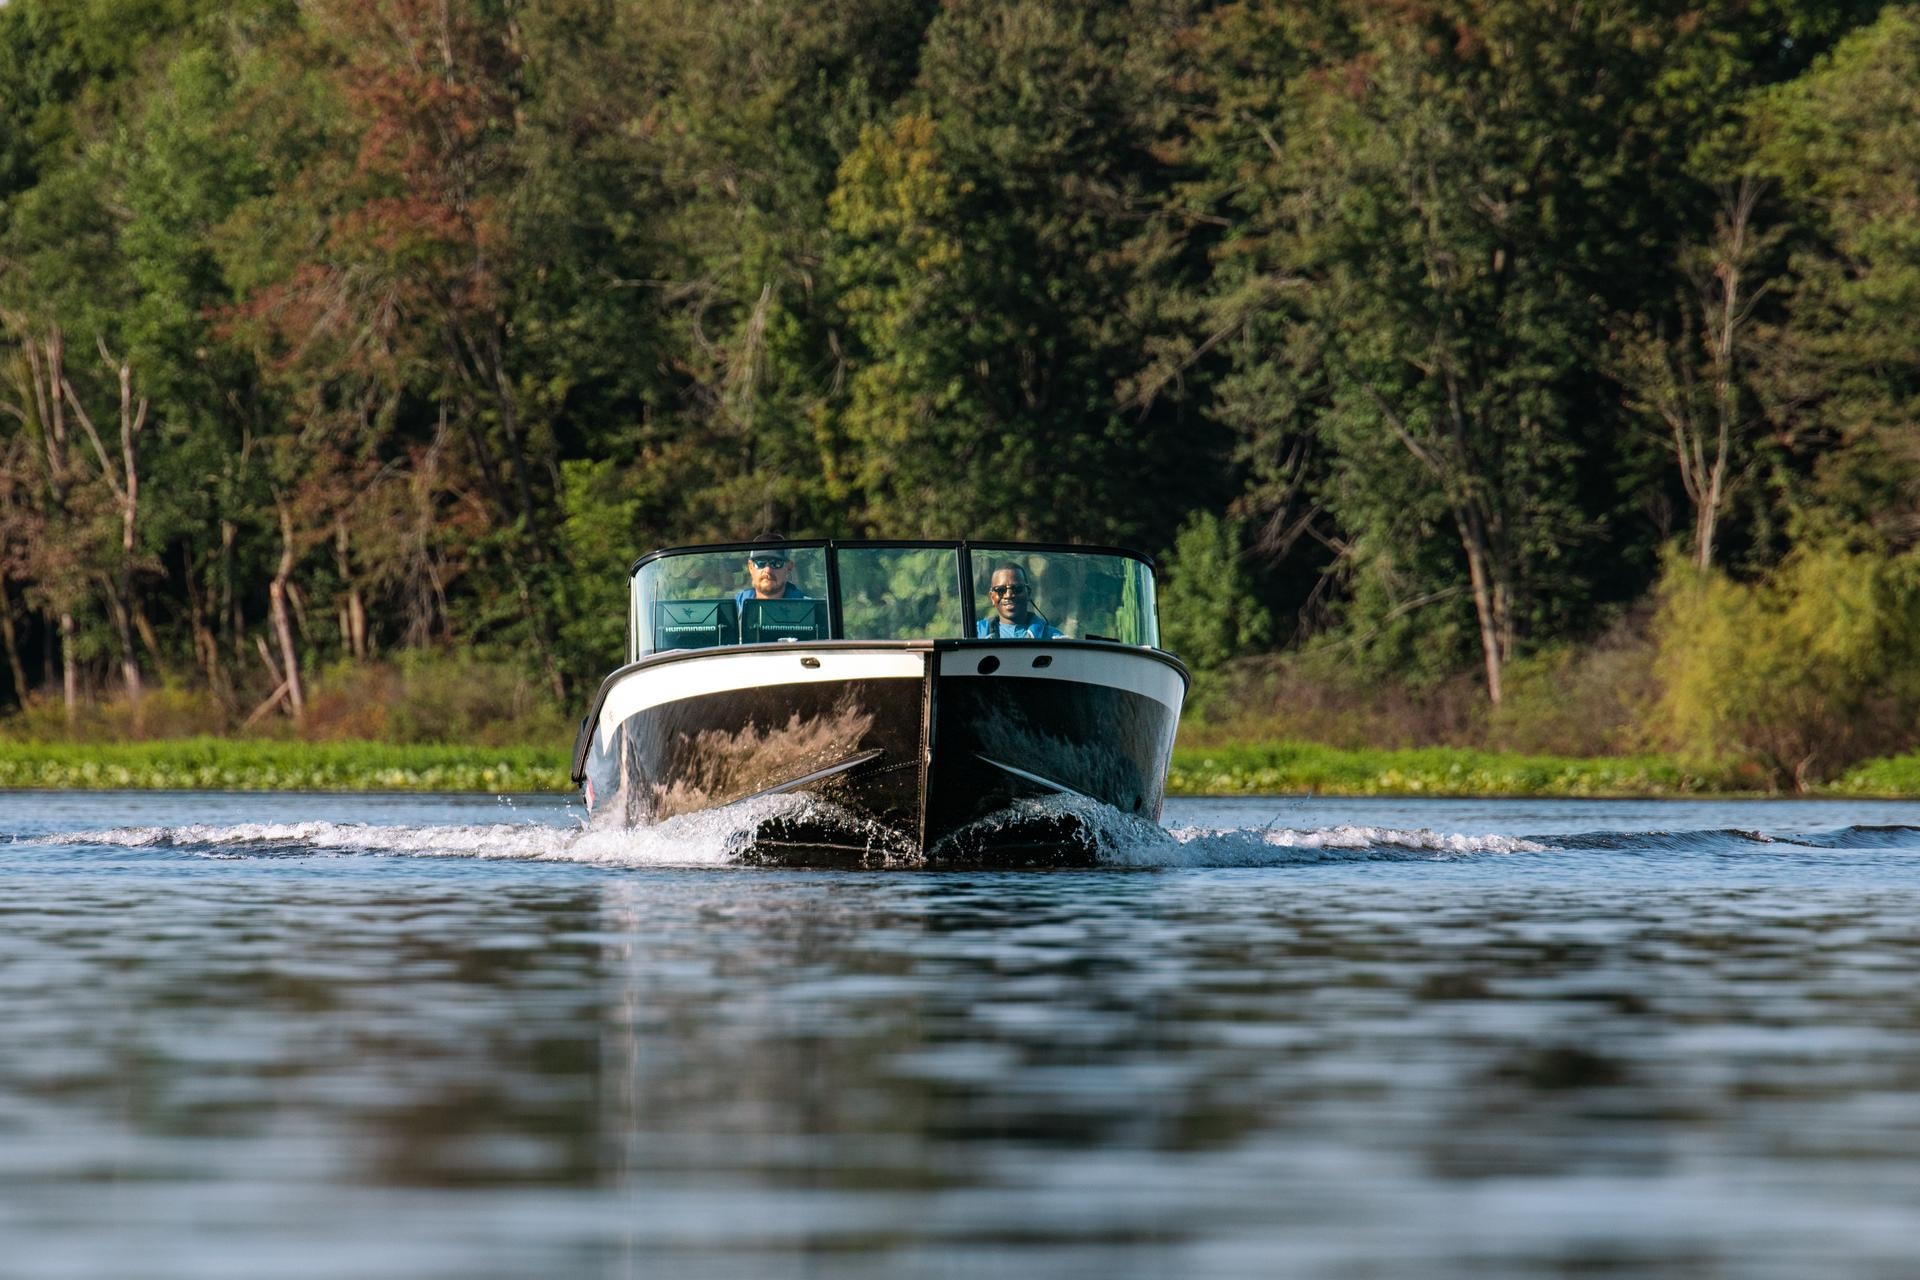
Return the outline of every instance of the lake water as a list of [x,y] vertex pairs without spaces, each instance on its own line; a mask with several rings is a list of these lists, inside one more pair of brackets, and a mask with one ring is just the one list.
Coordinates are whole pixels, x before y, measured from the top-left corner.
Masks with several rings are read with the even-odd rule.
[[1920,803],[1196,800],[1169,804],[1166,833],[1125,832],[1101,869],[1065,872],[799,871],[738,866],[715,826],[634,835],[580,834],[578,809],[553,799],[0,793],[0,1274],[12,1277],[1094,1277],[1911,1276],[1920,1272]]

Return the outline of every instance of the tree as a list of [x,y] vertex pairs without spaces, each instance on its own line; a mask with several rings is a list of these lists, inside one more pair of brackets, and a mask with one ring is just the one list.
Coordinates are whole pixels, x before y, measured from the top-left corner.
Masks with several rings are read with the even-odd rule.
[[1912,196],[1920,183],[1920,16],[1909,7],[1889,6],[1875,23],[1847,37],[1803,75],[1764,96],[1755,106],[1753,122],[1760,170],[1782,182],[1798,232],[1777,371],[1769,389],[1778,414],[1790,420],[1799,447],[1819,454],[1819,483],[1811,499],[1823,521],[1872,526],[1891,546],[1912,546],[1920,532],[1920,335],[1911,319],[1920,305],[1920,216]]
[[1242,559],[1240,529],[1210,512],[1198,512],[1182,526],[1166,568],[1165,586],[1160,595],[1163,643],[1196,670],[1210,670],[1257,648],[1271,638],[1271,619],[1254,597]]
[[1769,281],[1758,273],[1763,257],[1777,237],[1754,225],[1761,184],[1749,176],[1730,186],[1709,242],[1682,250],[1682,269],[1689,287],[1679,292],[1670,314],[1651,324],[1644,316],[1628,321],[1615,341],[1618,374],[1634,408],[1661,424],[1693,514],[1692,560],[1702,572],[1713,565],[1717,529],[1734,490],[1752,463],[1752,438],[1762,419],[1750,386],[1754,357],[1749,354],[1756,308],[1769,290]]
[[843,165],[833,201],[836,279],[849,338],[847,393],[832,420],[835,491],[861,500],[860,524],[889,531],[1163,540],[1198,493],[1218,484],[1220,448],[1169,397],[1148,403],[1128,395],[1152,328],[1142,307],[1157,211],[1147,195],[1159,172],[1152,107],[1160,83],[1132,47],[1162,34],[1146,7],[1095,16],[1069,5],[1028,0],[1000,8],[951,7],[930,27],[915,101],[889,124],[869,126]]
[[[283,459],[275,507],[283,550],[275,583],[285,582],[307,550],[329,544],[344,575],[353,576],[352,523],[320,499],[329,491],[349,495],[358,483],[452,423],[468,445],[472,470],[502,522],[489,545],[529,641],[557,697],[567,687],[554,644],[550,587],[555,552],[545,499],[556,477],[552,437],[525,418],[510,319],[517,267],[508,214],[517,170],[513,145],[524,65],[512,16],[481,2],[449,6],[409,0],[345,0],[314,9],[311,23],[272,51],[267,60],[303,92],[256,97],[266,136],[300,141],[276,162],[272,188],[228,219],[226,269],[244,293],[234,330],[248,335],[300,423],[305,446]],[[346,582],[349,641],[355,584]],[[312,517],[303,529],[292,518],[303,510]],[[274,629],[288,634],[277,606]]]

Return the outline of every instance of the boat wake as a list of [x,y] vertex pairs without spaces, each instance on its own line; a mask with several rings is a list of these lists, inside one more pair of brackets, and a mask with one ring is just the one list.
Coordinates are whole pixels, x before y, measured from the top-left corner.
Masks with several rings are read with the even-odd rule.
[[[766,866],[894,868],[980,866],[981,856],[918,855],[887,846],[884,832],[814,796],[784,794],[685,815],[637,829],[516,821],[467,824],[386,825],[355,822],[313,821],[126,827],[23,838],[2,846],[9,852],[37,846],[96,850],[140,850],[164,857],[231,859],[362,857],[489,859],[561,862],[619,868],[709,868]],[[1362,825],[1229,827],[1158,825],[1076,797],[1024,802],[970,829],[975,845],[992,845],[996,824],[1029,828],[1049,820],[1079,833],[1060,861],[1073,865],[1120,869],[1279,867],[1348,862],[1449,861],[1548,853],[1624,857],[1824,858],[1868,851],[1920,851],[1920,828],[1901,825],[1853,825],[1825,831],[1774,833],[1743,829],[1607,831],[1532,837]],[[824,852],[767,843],[768,837],[799,825],[837,830],[845,846]],[[1048,858],[1022,856],[1018,865],[1045,864]]]
[[[852,865],[880,868],[952,865],[936,851],[930,858],[889,849],[879,834],[813,796],[772,796],[717,810],[697,812],[639,829],[586,826],[563,827],[537,822],[400,826],[322,821],[133,827],[63,833],[20,840],[14,845],[144,850],[170,856],[232,860],[364,856],[532,860],[636,868]],[[1349,826],[1315,829],[1190,827],[1169,829],[1080,799],[1026,802],[975,831],[987,835],[994,821],[1029,823],[1047,817],[1078,825],[1083,838],[1073,860],[1079,864],[1113,868],[1264,867],[1343,861],[1430,860],[1545,852],[1552,846],[1519,837]],[[803,822],[831,826],[838,818],[854,842],[867,841],[865,857],[842,850],[825,859],[786,847],[773,852],[755,843],[762,830]]]

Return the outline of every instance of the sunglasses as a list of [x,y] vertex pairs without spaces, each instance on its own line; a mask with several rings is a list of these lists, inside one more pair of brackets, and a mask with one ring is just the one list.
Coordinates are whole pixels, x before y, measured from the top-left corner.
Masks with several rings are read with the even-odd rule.
[[750,562],[754,567],[764,569],[777,569],[785,567],[788,562],[785,558],[768,556],[750,557]]
[[997,597],[1005,596],[1020,597],[1030,595],[1030,588],[1022,584],[1013,584],[1009,585],[998,585],[990,587],[990,595]]

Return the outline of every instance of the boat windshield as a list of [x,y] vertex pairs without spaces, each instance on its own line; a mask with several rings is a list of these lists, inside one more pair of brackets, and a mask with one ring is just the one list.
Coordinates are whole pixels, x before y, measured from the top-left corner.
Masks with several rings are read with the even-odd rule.
[[1000,548],[977,546],[971,548],[972,581],[977,610],[976,635],[989,638],[1008,635],[1044,636],[1057,632],[1069,638],[1108,640],[1131,645],[1159,645],[1152,571],[1147,564],[1129,557],[1063,550],[1034,550],[1011,545]]
[[630,658],[657,651],[782,640],[826,639],[830,635],[825,548],[784,546],[776,550],[747,548],[665,555],[642,565],[633,578]]
[[1031,546],[951,543],[879,544],[818,542],[767,548],[708,548],[664,552],[639,564],[632,580],[629,660],[667,650],[759,643],[835,639],[1067,638],[1158,645],[1152,569],[1145,561],[1126,553]]

